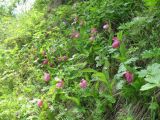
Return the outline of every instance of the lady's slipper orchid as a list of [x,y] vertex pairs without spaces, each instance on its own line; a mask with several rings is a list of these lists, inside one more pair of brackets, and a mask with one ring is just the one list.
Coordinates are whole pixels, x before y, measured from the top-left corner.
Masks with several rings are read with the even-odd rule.
[[38,100],[37,105],[39,106],[37,107],[42,107],[43,103],[43,101],[42,100]]
[[59,88],[63,88],[64,84],[64,82],[65,81],[61,80],[56,84],[56,88],[61,89]]
[[113,37],[112,40],[115,41],[119,41],[119,40],[117,37]]
[[133,81],[133,74],[131,72],[127,71],[123,74],[123,75],[125,79],[126,79],[129,84]]
[[48,73],[44,73],[44,79],[47,83],[51,78],[50,77],[50,74]]
[[97,29],[96,28],[92,28],[91,30],[91,34],[96,34],[97,33]]
[[48,64],[48,59],[44,59],[42,63],[43,65]]
[[83,79],[82,79],[79,85],[80,85],[80,87],[84,89],[85,88],[87,87],[87,81]]
[[68,57],[66,56],[60,56],[62,57],[58,57],[58,62],[67,61]]
[[119,40],[115,40],[112,45],[113,48],[118,48],[120,45],[120,41]]
[[42,56],[45,56],[46,55],[46,51],[42,51]]
[[79,38],[80,37],[80,33],[78,32],[74,32],[71,34],[71,38]]
[[95,36],[91,36],[89,39],[90,41],[94,41],[96,37]]
[[50,63],[50,67],[54,67],[54,64],[52,63]]
[[73,37],[78,38],[80,37],[80,34],[78,32],[74,34],[76,35]]

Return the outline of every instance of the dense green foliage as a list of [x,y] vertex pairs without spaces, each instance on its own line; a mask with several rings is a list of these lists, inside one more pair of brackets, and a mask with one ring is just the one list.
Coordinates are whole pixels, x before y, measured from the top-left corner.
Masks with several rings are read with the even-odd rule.
[[[160,12],[159,8],[160,4],[160,0],[66,0],[61,3],[57,3],[50,0],[37,0],[31,10],[19,16],[12,16],[11,11],[14,7],[15,2],[7,11],[2,6],[0,9],[0,74],[0,120],[156,120],[160,119],[160,91],[159,93],[160,84]],[[112,39],[119,39],[115,47]],[[42,106],[36,103],[40,100],[44,101]],[[86,83],[82,84],[83,79]],[[105,24],[107,27],[103,28]]]

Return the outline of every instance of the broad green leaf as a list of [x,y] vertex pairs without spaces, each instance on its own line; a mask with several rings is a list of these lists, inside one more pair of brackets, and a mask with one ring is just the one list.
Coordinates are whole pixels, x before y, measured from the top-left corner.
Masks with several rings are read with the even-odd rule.
[[156,0],[144,0],[144,1],[146,5],[146,6],[150,7],[154,7],[158,1]]
[[114,97],[110,95],[105,95],[105,98],[109,101],[107,102],[113,103],[117,102],[116,101]]
[[99,79],[97,80],[104,82],[106,85],[107,83],[107,82],[105,74],[100,72],[95,72],[97,73],[93,74],[93,77],[98,77]]
[[126,71],[126,68],[124,64],[122,62],[119,67],[118,73],[120,73]]
[[153,64],[147,67],[147,70],[142,70],[138,73],[139,75],[139,77],[144,78],[144,80],[148,82],[148,83],[155,84],[158,86],[159,86],[160,82],[160,64],[156,63]]
[[125,83],[125,82],[126,81],[123,80],[119,81],[116,85],[116,89],[118,90],[122,89],[122,88]]
[[93,73],[98,72],[96,70],[89,68],[85,69],[84,69],[80,72],[90,72],[88,73],[93,72]]
[[145,77],[147,74],[147,70],[140,70],[142,71],[138,72],[138,76],[141,78]]
[[78,98],[74,97],[67,96],[67,99],[71,100],[77,104],[79,107],[80,105],[80,100]]
[[149,109],[154,110],[156,110],[159,106],[157,102],[152,102],[149,107]]
[[131,64],[133,62],[137,61],[139,59],[137,57],[133,57],[129,59],[123,64]]
[[151,89],[157,86],[156,84],[152,84],[148,83],[144,85],[143,85],[140,90],[143,91]]
[[156,63],[152,64],[154,65],[148,66],[147,70],[147,74],[145,80],[146,81],[150,83],[160,84],[160,64]]
[[119,51],[120,50],[121,57],[121,61],[124,62],[125,62],[126,58],[126,49],[124,43],[121,43],[120,47]]
[[153,49],[144,51],[142,54],[142,58],[144,59],[151,58],[156,58],[160,57],[160,48],[155,48]]
[[119,38],[121,42],[123,38],[123,31],[121,31],[117,33],[118,40]]

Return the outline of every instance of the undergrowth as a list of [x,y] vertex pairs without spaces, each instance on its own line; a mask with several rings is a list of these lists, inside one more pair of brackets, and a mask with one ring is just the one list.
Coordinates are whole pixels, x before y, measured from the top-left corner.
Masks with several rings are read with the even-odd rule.
[[[159,95],[160,79],[160,56],[159,52],[160,40],[160,13],[159,8],[160,4],[160,0],[76,0],[70,0],[61,2],[61,4],[53,7],[56,3],[50,0],[45,1],[41,0],[37,0],[31,10],[18,16],[14,16],[4,9],[0,9],[0,13],[4,13],[0,17],[0,42],[0,82],[1,86],[0,91],[0,120],[115,120],[156,120],[160,119]],[[15,5],[13,5],[9,10]]]

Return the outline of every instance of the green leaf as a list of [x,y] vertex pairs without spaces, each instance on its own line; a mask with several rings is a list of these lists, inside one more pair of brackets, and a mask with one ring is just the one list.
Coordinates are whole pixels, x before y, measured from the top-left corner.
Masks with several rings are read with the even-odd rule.
[[157,1],[158,0],[144,0],[144,1],[146,5],[146,6],[153,7],[156,5]]
[[122,62],[119,66],[118,74],[119,73],[126,71],[126,67]]
[[153,64],[147,67],[147,70],[141,70],[138,74],[140,75],[138,76],[143,78],[144,76],[144,80],[148,82],[148,83],[155,84],[158,86],[159,86],[160,82],[160,73],[159,75],[160,71],[160,64],[156,63]]
[[130,64],[138,60],[138,58],[137,57],[133,57],[129,59],[123,64]]
[[122,89],[122,88],[125,83],[125,81],[123,80],[121,80],[117,83],[116,88],[118,90]]
[[147,74],[145,80],[146,81],[150,83],[159,84],[160,84],[160,73],[159,75],[160,71],[160,64],[156,63],[155,63],[150,66],[148,66],[147,70]]
[[121,43],[120,48],[121,60],[123,62],[125,62],[126,58],[126,49],[124,43]]
[[78,98],[74,97],[67,96],[67,100],[68,99],[74,102],[79,106],[80,106],[80,100]]
[[101,72],[95,72],[97,73],[93,74],[93,77],[98,77],[99,79],[97,80],[104,82],[106,85],[107,83],[107,82],[105,74]]
[[141,78],[145,77],[147,74],[147,70],[140,70],[142,71],[138,72],[138,76]]
[[154,110],[156,110],[159,106],[157,102],[152,102],[149,107],[149,109]]
[[155,48],[153,49],[144,51],[142,54],[142,58],[144,59],[151,58],[156,58],[160,57],[160,48]]
[[96,70],[89,68],[85,69],[84,69],[80,72],[89,72],[90,73],[95,72],[93,73],[98,72]]
[[106,95],[105,98],[106,98],[108,102],[113,103],[117,102],[116,101],[114,97],[110,95]]
[[119,38],[121,42],[123,38],[123,31],[121,31],[117,33],[118,40]]
[[140,90],[143,91],[151,89],[157,86],[156,84],[152,84],[148,83],[144,85],[143,85]]

